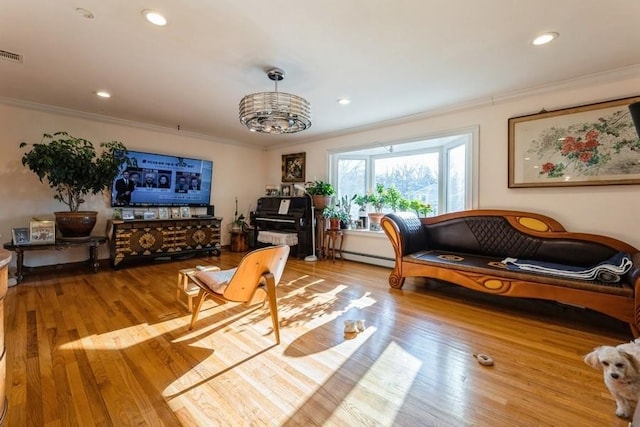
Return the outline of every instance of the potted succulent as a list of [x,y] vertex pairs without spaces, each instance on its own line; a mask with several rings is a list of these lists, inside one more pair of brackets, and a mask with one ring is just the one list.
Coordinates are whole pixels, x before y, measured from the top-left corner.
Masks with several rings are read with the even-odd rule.
[[[48,184],[54,191],[54,198],[69,207],[69,212],[54,212],[57,226],[63,237],[79,238],[89,236],[95,224],[97,212],[93,211],[80,211],[79,207],[85,202],[85,196],[89,194],[97,194],[110,187],[113,181],[120,171],[123,164],[132,165],[127,149],[121,142],[113,141],[99,144],[103,151],[98,156],[93,144],[86,139],[73,137],[66,132],[57,132],[52,135],[44,133],[41,143],[32,144],[31,149],[22,156],[22,164],[38,175],[41,182],[46,178]],[[26,147],[29,143],[21,142],[20,148]]]
[[321,210],[325,208],[331,201],[332,196],[335,194],[335,190],[333,186],[329,183],[321,180],[316,180],[313,184],[306,189],[308,194],[312,196],[313,201],[315,209]]

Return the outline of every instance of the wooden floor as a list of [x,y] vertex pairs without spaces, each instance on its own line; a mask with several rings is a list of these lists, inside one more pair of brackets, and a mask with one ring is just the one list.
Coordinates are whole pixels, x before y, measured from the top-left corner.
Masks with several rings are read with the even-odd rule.
[[[604,386],[601,373],[584,364],[581,357],[598,345],[615,344],[631,339],[627,326],[590,312],[549,303],[490,297],[466,292],[458,287],[408,279],[404,291],[391,290],[386,283],[389,269],[345,261],[308,263],[290,258],[278,289],[282,344],[275,345],[267,308],[206,304],[193,332],[188,331],[190,316],[174,298],[178,269],[213,263],[223,268],[234,266],[241,255],[224,252],[220,258],[200,258],[132,267],[116,271],[105,268],[96,274],[81,272],[29,276],[23,284],[9,289],[5,306],[7,365],[8,426],[125,426],[129,425],[208,426],[626,426],[627,422],[615,417],[615,403]],[[354,337],[343,336],[344,319],[365,320],[366,330]],[[481,367],[472,354],[487,353],[495,359],[495,367]]]

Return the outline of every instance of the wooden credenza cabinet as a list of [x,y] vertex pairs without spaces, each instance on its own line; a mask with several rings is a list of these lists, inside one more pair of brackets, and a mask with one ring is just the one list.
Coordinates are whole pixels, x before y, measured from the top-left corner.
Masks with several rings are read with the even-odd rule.
[[123,262],[148,258],[183,256],[203,252],[208,252],[216,256],[220,255],[221,218],[216,217],[208,218],[187,218],[144,220],[110,220],[107,226],[109,240],[111,264],[113,268],[119,268]]

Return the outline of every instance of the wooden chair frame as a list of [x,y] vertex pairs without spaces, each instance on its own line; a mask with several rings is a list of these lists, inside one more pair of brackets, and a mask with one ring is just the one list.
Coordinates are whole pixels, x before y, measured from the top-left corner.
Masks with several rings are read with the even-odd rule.
[[[200,288],[197,298],[196,306],[193,312],[189,330],[193,329],[205,300],[209,297],[221,305],[230,302],[240,302],[247,306],[255,304],[261,300],[264,304],[265,299],[269,301],[269,306],[276,342],[280,343],[279,319],[278,319],[276,287],[282,275],[290,250],[288,245],[280,245],[258,249],[247,253],[239,263],[236,271],[231,278],[226,288],[222,294],[214,292],[202,281],[196,276],[199,271],[188,272],[188,278]],[[266,294],[266,298],[260,296]]]

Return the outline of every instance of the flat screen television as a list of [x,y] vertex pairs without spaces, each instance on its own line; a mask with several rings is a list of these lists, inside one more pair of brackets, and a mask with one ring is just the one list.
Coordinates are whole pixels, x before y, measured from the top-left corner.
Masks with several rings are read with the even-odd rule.
[[121,206],[145,207],[156,206],[191,206],[196,207],[210,205],[213,173],[213,161],[168,155],[128,150],[129,157],[135,160],[136,167],[129,167],[125,164],[120,175],[113,180],[111,195],[111,206]]

